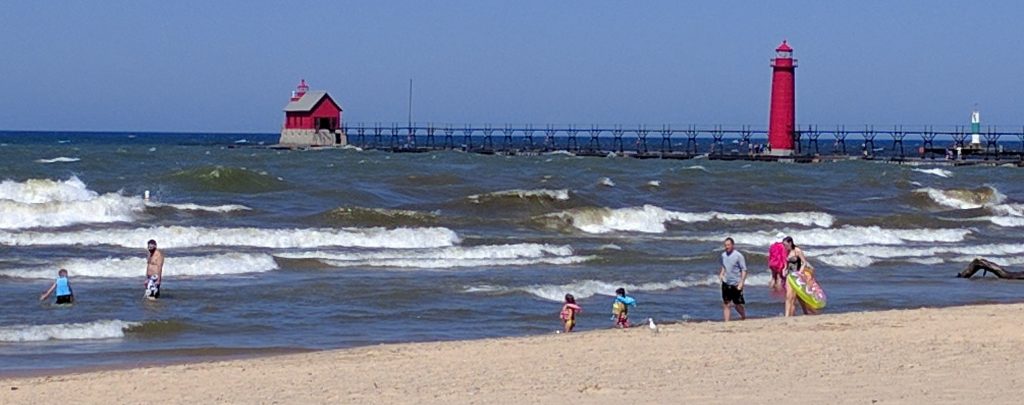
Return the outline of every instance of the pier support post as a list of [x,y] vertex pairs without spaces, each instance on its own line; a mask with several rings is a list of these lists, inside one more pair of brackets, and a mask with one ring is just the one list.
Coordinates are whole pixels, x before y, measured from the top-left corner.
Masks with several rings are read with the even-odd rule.
[[613,130],[613,150],[618,152],[621,156],[624,152],[623,138],[624,132],[621,125],[616,125]]
[[660,132],[662,137],[661,146],[661,152],[664,156],[665,153],[672,153],[672,144],[671,142],[672,130],[669,125],[664,125]]
[[874,157],[874,141],[876,134],[873,126],[867,126],[863,134],[864,138],[864,148],[863,153],[865,157]]
[[637,152],[645,154],[648,153],[647,137],[649,130],[643,125],[639,125],[637,131]]
[[694,156],[698,154],[699,150],[697,140],[699,133],[695,125],[690,125],[686,131],[687,140],[686,151],[690,156]]
[[463,140],[464,147],[466,151],[473,151],[473,145],[472,141],[473,135],[473,128],[467,124],[463,130],[464,139]]
[[493,147],[493,140],[492,136],[493,134],[493,130],[490,124],[484,126],[483,132],[484,132],[483,148],[489,152],[493,152],[494,148]]
[[813,146],[813,153],[816,155],[820,155],[819,144],[819,138],[821,134],[816,125],[809,125],[808,130],[809,139],[809,143],[808,147],[809,151]]
[[724,154],[724,145],[723,141],[724,135],[721,125],[716,125],[712,131],[713,142],[712,149],[712,154],[720,156]]
[[986,150],[995,155],[995,159],[998,160],[1000,154],[998,146],[998,142],[1001,135],[993,126],[989,126],[986,131],[984,135],[986,142]]
[[577,130],[573,125],[569,125],[567,130],[568,136],[566,144],[566,151],[574,151],[579,152],[579,146],[577,138]]
[[380,149],[378,148],[382,148],[383,142],[382,136],[383,128],[379,122],[374,125],[374,147]]
[[427,124],[426,131],[426,141],[428,149],[434,149],[435,145],[435,133],[436,129],[431,122]]
[[846,139],[848,135],[847,131],[845,130],[845,126],[837,126],[836,130],[833,134],[835,141],[833,146],[832,153],[835,154],[837,147],[841,152],[842,156],[847,154],[846,147]]
[[503,140],[504,148],[508,153],[514,146],[513,138],[514,130],[510,124],[506,124],[505,128],[503,130]]
[[901,124],[898,126],[894,125],[893,130],[890,134],[893,140],[893,153],[897,155],[900,158],[905,158],[905,152],[904,145],[903,141],[906,135]]
[[399,143],[399,128],[397,124],[393,124],[391,128],[390,145],[391,149],[393,150],[397,148]]
[[599,152],[601,149],[600,142],[599,138],[601,131],[597,126],[592,124],[589,132],[590,140],[589,138],[588,149],[592,152]]
[[443,147],[446,149],[450,149],[454,148],[454,137],[453,139],[454,130],[451,125],[446,125],[444,130],[445,134],[444,143]]
[[934,141],[936,134],[933,126],[926,126],[924,130],[921,134],[922,140],[922,146],[925,152],[923,158],[934,159],[934,153],[932,149],[934,149]]
[[526,148],[531,151],[535,148],[534,145],[534,136],[533,138],[534,131],[532,125],[528,124],[524,131],[524,137],[526,141]]
[[554,139],[557,133],[557,131],[554,126],[549,124],[545,130],[544,149],[546,151],[550,151],[557,146],[554,143]]

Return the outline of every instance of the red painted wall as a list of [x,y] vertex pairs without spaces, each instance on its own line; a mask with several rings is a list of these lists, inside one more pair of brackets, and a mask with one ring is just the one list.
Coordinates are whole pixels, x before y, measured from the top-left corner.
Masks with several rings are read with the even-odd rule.
[[777,58],[773,60],[773,70],[771,94],[769,132],[768,137],[772,150],[794,150],[795,112],[795,66],[793,58]]
[[309,112],[286,112],[285,129],[316,129],[316,118],[334,118],[335,120],[330,129],[332,131],[340,127],[342,111],[331,101],[329,95],[321,99],[319,103]]

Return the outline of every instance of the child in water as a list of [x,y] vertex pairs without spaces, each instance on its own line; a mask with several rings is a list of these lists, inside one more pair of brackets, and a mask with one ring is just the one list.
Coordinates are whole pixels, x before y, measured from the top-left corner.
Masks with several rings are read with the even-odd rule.
[[576,324],[576,315],[583,309],[578,305],[576,304],[574,296],[571,294],[565,294],[565,301],[560,314],[560,317],[564,324],[564,332],[567,333],[571,332],[574,328]]
[[615,322],[615,327],[624,328],[629,328],[630,326],[628,319],[628,307],[631,306],[636,307],[636,301],[633,297],[627,296],[624,288],[619,288],[615,291],[616,295],[612,308],[613,319]]
[[60,269],[58,273],[58,277],[47,291],[41,295],[39,300],[43,301],[56,291],[56,304],[60,305],[73,303],[74,299],[73,293],[70,286],[68,278],[68,273],[66,269]]

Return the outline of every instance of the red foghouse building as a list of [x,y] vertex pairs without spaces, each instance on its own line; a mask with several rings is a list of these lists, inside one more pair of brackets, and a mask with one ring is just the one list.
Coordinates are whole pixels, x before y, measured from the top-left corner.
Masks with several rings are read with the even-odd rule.
[[331,97],[326,91],[309,91],[309,87],[303,79],[292,94],[290,101],[285,107],[285,121],[283,126],[279,143],[283,145],[304,146],[316,146],[343,145],[347,144],[347,138],[344,132],[340,129],[342,120],[342,109]]

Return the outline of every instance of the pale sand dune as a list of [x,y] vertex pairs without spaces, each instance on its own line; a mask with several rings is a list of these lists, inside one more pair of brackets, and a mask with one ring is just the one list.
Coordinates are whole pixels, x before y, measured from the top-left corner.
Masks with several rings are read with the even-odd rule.
[[561,403],[584,404],[660,403],[670,404],[861,403],[1021,403],[1024,390],[1024,304],[843,314],[790,319],[774,318],[742,322],[672,325],[653,335],[645,327],[561,335],[455,342],[389,345],[244,360],[98,372],[50,377],[0,380],[0,403],[356,403],[360,404],[421,403]]

